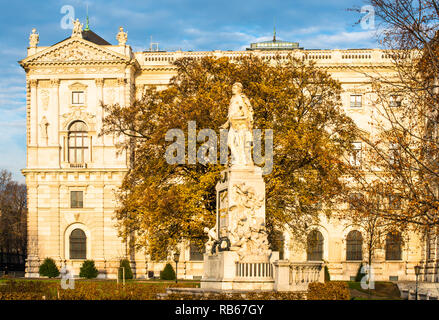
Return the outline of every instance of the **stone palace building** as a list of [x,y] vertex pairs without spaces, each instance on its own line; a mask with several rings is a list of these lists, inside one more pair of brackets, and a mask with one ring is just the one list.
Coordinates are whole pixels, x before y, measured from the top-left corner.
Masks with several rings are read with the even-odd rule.
[[[117,191],[128,169],[128,156],[124,153],[117,153],[117,140],[110,135],[99,136],[104,115],[101,103],[128,105],[141,96],[145,86],[166,87],[175,70],[172,64],[175,60],[184,57],[200,58],[206,56],[233,58],[251,54],[269,60],[276,55],[290,54],[316,63],[317,67],[327,71],[342,84],[343,91],[342,98],[344,111],[355,120],[359,127],[367,130],[371,112],[370,81],[362,72],[373,69],[382,73],[391,72],[391,60],[386,52],[376,49],[330,50],[309,50],[301,48],[295,43],[277,40],[255,43],[246,51],[173,52],[155,51],[133,52],[127,41],[127,35],[121,27],[116,37],[118,44],[112,45],[89,29],[75,23],[72,36],[51,46],[38,46],[39,36],[34,29],[31,35],[27,57],[19,62],[26,72],[27,109],[27,164],[23,171],[28,189],[28,257],[26,267],[26,277],[38,277],[38,267],[47,256],[53,258],[59,266],[66,266],[78,276],[80,266],[85,259],[93,259],[100,273],[99,278],[115,278],[120,259],[129,257],[136,278],[157,277],[165,264],[151,262],[142,251],[128,256],[128,249],[119,237],[114,218]],[[282,258],[297,262],[323,260],[328,267],[332,280],[348,280],[355,276],[362,260],[366,262],[364,236],[361,229],[338,220],[323,218],[321,224],[312,228],[312,237],[318,240],[313,250],[297,249],[288,231],[284,233]],[[414,280],[414,266],[425,261],[425,247],[419,235],[402,235],[410,241],[396,241],[389,237],[385,246],[377,251],[374,260],[375,280]],[[183,244],[177,277],[188,279],[200,279],[203,271],[203,256],[189,244]],[[433,252],[428,263],[435,269],[437,265],[438,243],[428,246]],[[435,270],[428,279],[438,281]],[[362,144],[357,142],[357,149],[361,154]]]

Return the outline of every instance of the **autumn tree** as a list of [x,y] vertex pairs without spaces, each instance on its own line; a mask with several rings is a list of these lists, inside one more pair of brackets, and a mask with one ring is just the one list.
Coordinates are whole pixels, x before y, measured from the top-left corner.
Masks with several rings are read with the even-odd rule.
[[26,255],[27,241],[27,209],[26,186],[17,182],[12,180],[11,173],[5,170],[1,170],[0,173],[0,254],[8,260],[11,260],[7,257],[22,255]]
[[[349,169],[344,160],[356,138],[356,127],[351,119],[342,112],[340,98],[341,86],[324,71],[315,67],[313,63],[290,57],[277,57],[269,62],[251,55],[236,59],[205,57],[199,60],[184,58],[174,62],[176,73],[166,90],[158,91],[153,88],[147,88],[142,99],[126,107],[114,105],[105,106],[106,112],[103,134],[113,134],[125,137],[119,147],[127,149],[131,156],[130,169],[123,182],[119,195],[120,207],[116,213],[119,224],[120,235],[126,239],[134,239],[135,246],[145,248],[152,257],[158,259],[165,257],[168,251],[183,240],[190,240],[201,247],[205,240],[204,227],[212,227],[215,222],[216,197],[215,186],[224,167],[218,163],[188,163],[187,157],[184,164],[168,164],[164,156],[167,148],[172,142],[166,141],[165,136],[169,129],[181,129],[187,134],[189,121],[195,121],[198,130],[209,128],[215,130],[219,138],[219,130],[226,120],[232,85],[236,82],[242,83],[244,92],[249,98],[254,110],[254,127],[262,130],[271,128],[274,133],[273,171],[264,177],[266,184],[266,205],[267,225],[270,235],[288,225],[298,237],[302,237],[307,227],[318,222],[322,210],[329,214],[347,187],[344,177]],[[197,141],[197,150],[204,141]]]
[[389,59],[391,72],[379,75],[376,71],[366,74],[372,79],[372,90],[376,97],[370,132],[361,135],[363,141],[367,144],[362,169],[370,173],[368,176],[358,176],[357,183],[358,190],[367,193],[374,193],[376,197],[380,197],[387,204],[372,213],[402,229],[418,230],[422,232],[435,230],[439,224],[439,190],[438,186],[439,170],[437,159],[439,154],[439,134],[438,130],[439,110],[438,82],[439,62],[438,58],[439,24],[439,2],[434,0],[419,1],[407,0],[369,0],[368,3],[374,7],[378,27],[376,35],[386,50],[383,55]]

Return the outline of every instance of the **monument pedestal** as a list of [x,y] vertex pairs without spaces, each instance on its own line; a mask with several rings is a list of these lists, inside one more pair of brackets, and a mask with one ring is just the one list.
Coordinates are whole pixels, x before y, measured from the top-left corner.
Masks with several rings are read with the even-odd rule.
[[270,291],[274,289],[274,277],[273,262],[279,259],[279,255],[269,249],[265,224],[265,185],[260,167],[252,166],[233,166],[222,172],[220,182],[216,185],[217,197],[217,220],[216,227],[209,231],[210,238],[206,246],[206,253],[204,257],[204,273],[201,282],[201,289],[221,290],[230,291],[230,290],[251,291],[255,290]]
[[272,258],[265,261],[258,261],[257,259],[252,262],[248,262],[240,261],[237,253],[232,251],[224,251],[214,255],[205,254],[204,259],[204,273],[201,282],[201,288],[204,289],[228,291],[270,291],[274,290],[274,277],[273,262],[278,259],[278,253],[272,253]]

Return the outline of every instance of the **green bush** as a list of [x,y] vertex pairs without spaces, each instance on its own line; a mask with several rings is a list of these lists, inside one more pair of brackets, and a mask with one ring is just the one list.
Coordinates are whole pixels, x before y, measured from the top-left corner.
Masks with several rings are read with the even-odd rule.
[[330,279],[330,275],[328,267],[325,264],[324,271],[324,281],[327,282],[331,281]]
[[333,281],[334,282],[320,283],[310,283],[308,289],[307,299],[310,300],[350,300],[350,292],[347,283],[343,282]]
[[93,260],[87,260],[85,261],[84,261],[80,269],[79,277],[80,275],[80,277],[89,279],[96,278],[98,274],[98,270],[96,269],[95,264]]
[[123,271],[121,268],[123,267],[125,270],[125,279],[133,279],[133,275],[129,260],[127,259],[122,259],[120,262],[120,267],[118,273],[119,280],[123,278]]
[[59,276],[60,274],[60,272],[53,259],[49,258],[46,258],[39,268],[39,272],[40,276],[46,276],[50,278],[54,278]]
[[163,271],[160,272],[160,279],[165,280],[174,280],[176,279],[176,275],[174,270],[171,264],[169,263],[167,263]]
[[361,263],[358,269],[357,273],[355,277],[355,282],[361,282],[363,277],[366,275],[365,273],[361,272],[361,271],[363,267],[363,263]]

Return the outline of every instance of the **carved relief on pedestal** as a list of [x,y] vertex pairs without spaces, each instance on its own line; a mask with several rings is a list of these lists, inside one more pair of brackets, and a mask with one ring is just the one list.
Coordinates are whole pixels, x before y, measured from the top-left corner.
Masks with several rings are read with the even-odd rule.
[[231,224],[229,227],[229,237],[231,244],[232,250],[236,250],[241,260],[247,255],[268,255],[272,252],[269,249],[264,216],[257,215],[257,211],[262,208],[265,200],[264,195],[258,195],[253,187],[244,183],[234,185],[232,190],[236,205],[229,208],[229,214],[234,218],[231,218]]

